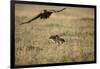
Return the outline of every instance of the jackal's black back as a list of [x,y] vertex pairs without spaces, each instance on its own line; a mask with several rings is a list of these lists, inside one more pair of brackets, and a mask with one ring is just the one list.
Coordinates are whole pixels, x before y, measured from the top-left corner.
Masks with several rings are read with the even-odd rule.
[[59,35],[52,35],[48,38],[51,39],[55,39],[53,40],[58,39],[59,39]]

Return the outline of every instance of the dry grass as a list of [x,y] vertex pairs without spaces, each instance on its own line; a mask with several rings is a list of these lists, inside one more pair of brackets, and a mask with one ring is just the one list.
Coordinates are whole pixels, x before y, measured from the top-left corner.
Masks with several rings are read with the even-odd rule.
[[[67,9],[61,12],[55,14],[55,13],[48,19],[44,20],[38,19],[34,21],[30,22],[32,23],[20,25],[20,23],[24,22],[31,19],[33,17],[39,13],[41,13],[39,12],[45,8],[48,9],[60,9],[63,7],[50,6],[46,6],[28,5],[21,5],[17,4],[15,10],[16,10],[15,25],[16,25],[15,28],[15,63],[18,65],[35,64],[40,64],[55,63],[72,62],[92,61],[94,61],[94,9],[90,8],[80,8],[66,7]],[[54,34],[58,34],[65,39],[65,43],[60,45],[56,44],[50,40],[49,41],[49,36]]]

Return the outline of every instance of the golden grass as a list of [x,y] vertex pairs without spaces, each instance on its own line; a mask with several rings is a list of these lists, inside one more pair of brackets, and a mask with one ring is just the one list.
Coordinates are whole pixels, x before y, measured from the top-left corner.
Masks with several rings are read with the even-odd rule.
[[[35,64],[41,64],[56,63],[73,62],[91,61],[94,61],[94,9],[90,8],[79,8],[67,7],[67,9],[63,11],[58,13],[54,13],[50,18],[45,20],[39,19],[36,20],[31,22],[32,23],[20,25],[20,23],[24,22],[31,19],[33,17],[37,15],[41,10],[45,8],[48,9],[58,9],[63,7],[51,6],[46,6],[28,5],[23,5],[17,4],[15,10],[16,8],[15,26],[15,63],[18,65]],[[54,34],[58,34],[65,39],[65,43],[59,45],[55,43],[50,40],[49,41],[49,36]]]

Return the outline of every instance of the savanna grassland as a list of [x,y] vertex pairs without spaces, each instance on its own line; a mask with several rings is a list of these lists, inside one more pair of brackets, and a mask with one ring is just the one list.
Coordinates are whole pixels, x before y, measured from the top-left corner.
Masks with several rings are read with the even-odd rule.
[[[73,62],[79,62],[90,61],[94,61],[94,10],[95,9],[91,8],[68,7],[61,6],[63,7],[55,6],[35,5],[17,4],[16,4],[15,9],[15,64],[18,65],[38,64],[43,64],[56,63]],[[39,18],[35,20],[30,23],[25,24],[21,25],[20,24],[27,21],[31,19],[41,12],[42,12],[43,9],[54,10],[58,10],[63,8],[67,8],[61,12],[55,13],[54,13],[47,19],[41,19]],[[52,35],[54,35],[57,34],[61,36],[61,37],[65,39],[65,43],[59,45],[48,38]]]

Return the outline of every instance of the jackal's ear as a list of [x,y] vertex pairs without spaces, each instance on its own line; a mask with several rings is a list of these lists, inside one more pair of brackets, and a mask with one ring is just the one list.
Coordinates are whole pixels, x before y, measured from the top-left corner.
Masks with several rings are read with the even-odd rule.
[[54,35],[58,38],[61,36],[58,35]]

